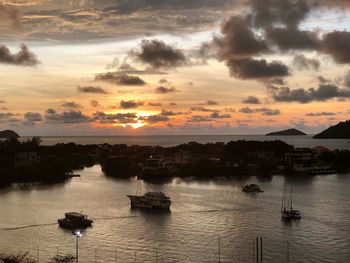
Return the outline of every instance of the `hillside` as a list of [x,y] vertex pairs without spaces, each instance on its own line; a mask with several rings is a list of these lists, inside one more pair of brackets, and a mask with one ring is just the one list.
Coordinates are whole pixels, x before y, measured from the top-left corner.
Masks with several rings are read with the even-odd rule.
[[293,129],[289,129],[281,131],[274,132],[266,134],[266,136],[301,136],[306,135],[305,133],[296,129],[292,128]]
[[0,138],[19,138],[20,136],[15,132],[11,130],[2,130],[4,131],[0,131]]
[[342,122],[330,127],[322,132],[314,136],[313,138],[318,139],[350,139],[350,120],[347,121],[343,122]]

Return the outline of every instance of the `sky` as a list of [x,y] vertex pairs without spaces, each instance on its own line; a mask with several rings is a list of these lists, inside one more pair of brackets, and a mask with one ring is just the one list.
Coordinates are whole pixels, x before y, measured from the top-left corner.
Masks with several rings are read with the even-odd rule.
[[315,134],[336,123],[350,118],[350,1],[346,0],[95,0],[7,0],[0,3],[0,129],[13,129],[23,136],[124,135],[227,134],[260,134],[288,128],[296,128],[310,134]]

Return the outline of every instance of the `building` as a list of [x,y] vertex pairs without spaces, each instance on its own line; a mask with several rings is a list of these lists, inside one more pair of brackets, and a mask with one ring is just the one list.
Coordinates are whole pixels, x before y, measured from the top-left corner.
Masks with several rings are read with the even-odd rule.
[[192,160],[192,157],[190,153],[186,151],[179,151],[175,153],[174,158],[174,164],[178,166],[189,164]]
[[255,151],[253,152],[248,152],[247,154],[247,158],[249,162],[257,163],[266,162],[272,162],[275,160],[275,156],[274,151]]
[[287,152],[285,155],[285,164],[291,167],[309,167],[315,161],[315,157],[314,153],[311,149],[307,148],[298,148],[293,151]]

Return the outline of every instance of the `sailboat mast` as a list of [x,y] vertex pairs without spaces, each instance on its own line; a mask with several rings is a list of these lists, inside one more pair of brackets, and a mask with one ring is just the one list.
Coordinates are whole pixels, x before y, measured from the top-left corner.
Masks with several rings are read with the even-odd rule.
[[286,190],[286,186],[284,183],[283,193],[282,198],[281,211],[284,211],[286,207],[285,204],[285,200]]
[[139,180],[137,187],[135,196],[136,195],[138,195],[141,191],[141,182]]
[[293,196],[293,188],[291,185],[291,206],[290,206],[292,211],[293,207],[292,206],[292,202],[293,198],[292,200]]

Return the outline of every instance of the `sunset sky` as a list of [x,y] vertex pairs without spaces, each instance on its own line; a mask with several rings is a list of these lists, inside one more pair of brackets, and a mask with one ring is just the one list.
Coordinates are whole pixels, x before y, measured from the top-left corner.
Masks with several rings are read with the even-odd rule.
[[330,125],[350,118],[350,1],[344,0],[62,0],[9,0],[0,2],[0,74],[2,79],[0,89],[0,129],[13,129],[21,135],[141,135],[174,134],[260,134],[281,129],[294,127],[311,134],[319,132]]

